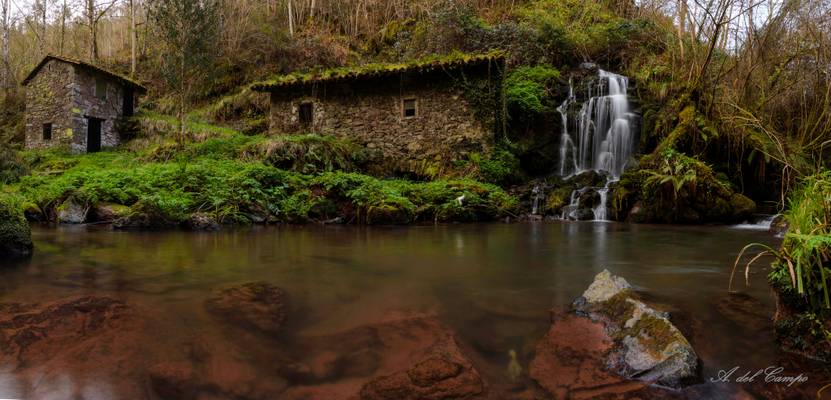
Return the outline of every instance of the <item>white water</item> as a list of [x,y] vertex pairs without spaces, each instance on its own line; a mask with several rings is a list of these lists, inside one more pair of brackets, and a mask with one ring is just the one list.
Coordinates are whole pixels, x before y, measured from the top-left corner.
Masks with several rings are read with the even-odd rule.
[[730,226],[735,229],[753,230],[768,231],[770,230],[773,221],[777,215],[770,215],[759,219],[753,222],[747,222],[740,224]]
[[[601,70],[597,73],[599,79],[596,85],[591,82],[587,85],[587,100],[583,103],[576,120],[577,126],[577,140],[576,144],[569,133],[568,118],[568,108],[576,101],[571,80],[570,83],[569,96],[557,109],[562,117],[562,128],[560,144],[560,175],[568,178],[586,171],[593,170],[606,173],[608,179],[602,188],[596,188],[601,201],[594,209],[595,220],[607,220],[607,207],[606,202],[610,183],[618,181],[633,155],[635,143],[632,128],[632,119],[636,117],[630,110],[628,95],[628,77]],[[572,202],[563,212],[564,219],[579,208],[579,193],[572,193]],[[580,194],[589,188],[581,188]]]

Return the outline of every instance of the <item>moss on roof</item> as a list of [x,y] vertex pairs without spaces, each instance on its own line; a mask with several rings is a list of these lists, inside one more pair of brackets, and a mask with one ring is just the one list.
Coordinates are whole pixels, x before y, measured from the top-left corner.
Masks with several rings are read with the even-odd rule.
[[281,88],[295,87],[317,83],[387,76],[407,72],[427,73],[435,70],[450,69],[504,60],[505,54],[502,50],[495,50],[490,52],[473,54],[457,52],[446,55],[436,55],[412,61],[399,63],[372,63],[368,64],[335,68],[321,71],[299,72],[275,77],[271,79],[252,84],[251,88],[256,91],[269,91]]

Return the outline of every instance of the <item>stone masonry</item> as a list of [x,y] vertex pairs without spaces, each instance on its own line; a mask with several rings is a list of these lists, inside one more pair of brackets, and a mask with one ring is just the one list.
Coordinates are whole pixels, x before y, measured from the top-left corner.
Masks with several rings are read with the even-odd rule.
[[[349,138],[381,154],[384,159],[411,166],[426,160],[446,162],[464,158],[467,153],[488,151],[492,134],[497,130],[496,109],[477,114],[461,82],[488,82],[491,89],[482,95],[498,96],[500,84],[497,73],[492,74],[485,68],[465,70],[444,70],[425,73],[404,72],[389,76],[333,82],[319,82],[315,84],[271,91],[270,131],[274,134],[315,133]],[[311,107],[311,120],[302,121],[304,115],[300,107]],[[405,108],[414,108],[414,116],[406,115]]]
[[[86,152],[90,118],[101,120],[101,148],[116,147],[119,143],[119,136],[116,127],[117,120],[123,116],[125,96],[132,93],[133,108],[137,105],[138,95],[145,91],[141,86],[94,66],[77,61],[52,56],[48,56],[30,75],[24,82],[26,88],[26,148],[66,147],[75,152]],[[51,138],[44,137],[44,124],[51,124]]]

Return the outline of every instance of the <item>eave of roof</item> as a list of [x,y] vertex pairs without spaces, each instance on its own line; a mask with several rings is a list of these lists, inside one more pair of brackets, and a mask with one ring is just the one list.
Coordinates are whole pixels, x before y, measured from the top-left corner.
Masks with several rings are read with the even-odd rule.
[[403,63],[377,64],[370,64],[337,68],[321,71],[295,73],[279,76],[265,81],[257,82],[251,85],[251,89],[257,91],[273,91],[278,89],[303,86],[317,83],[330,82],[389,76],[401,73],[423,73],[445,69],[452,69],[494,62],[502,62],[505,57],[504,51],[495,50],[487,53],[469,54],[456,52],[443,56],[435,56]]
[[62,56],[52,55],[46,55],[43,59],[27,76],[22,82],[25,87],[39,72],[41,68],[51,60],[55,60],[67,63],[107,75],[139,90],[146,93],[146,88],[141,84],[130,78],[104,68],[83,61]]

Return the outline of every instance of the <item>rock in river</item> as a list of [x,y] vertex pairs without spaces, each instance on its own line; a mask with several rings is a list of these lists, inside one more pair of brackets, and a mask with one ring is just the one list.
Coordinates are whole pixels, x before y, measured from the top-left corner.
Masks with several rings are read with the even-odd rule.
[[277,333],[283,325],[287,316],[287,294],[282,289],[264,282],[252,282],[230,287],[216,291],[213,296],[206,301],[206,307],[215,315],[242,326],[254,328],[266,333]]
[[669,320],[667,314],[654,310],[638,299],[625,279],[612,275],[607,269],[596,276],[594,281],[581,297],[575,301],[575,308],[578,312],[585,313],[591,320],[603,323],[607,332],[615,341],[614,350],[606,356],[608,363],[622,376],[676,388],[696,379],[698,366],[698,357],[691,345],[684,336]]
[[529,367],[529,375],[555,398],[595,398],[601,396],[639,395],[649,398],[665,396],[657,389],[648,387],[653,384],[664,387],[678,388],[697,379],[698,357],[687,340],[669,320],[668,316],[651,308],[639,300],[626,280],[604,271],[597,275],[593,283],[574,304],[575,313],[553,315],[550,331],[537,345],[534,358]]

